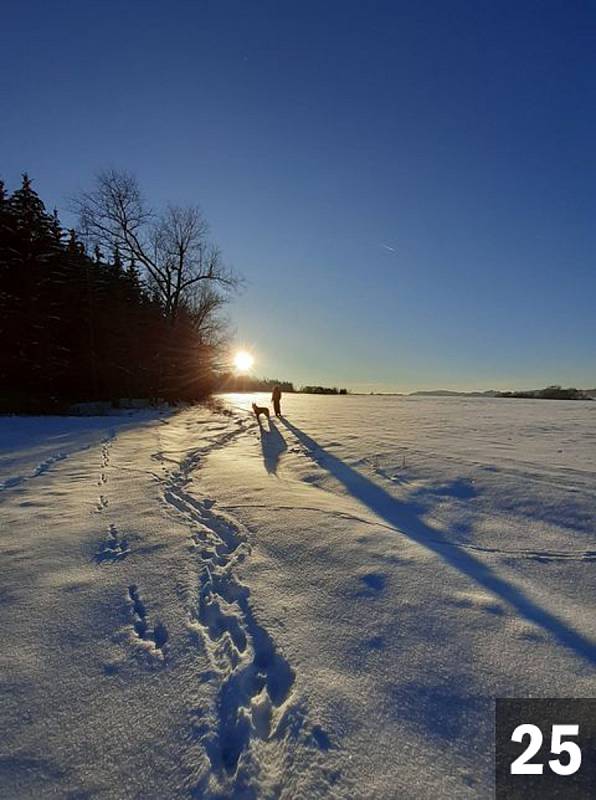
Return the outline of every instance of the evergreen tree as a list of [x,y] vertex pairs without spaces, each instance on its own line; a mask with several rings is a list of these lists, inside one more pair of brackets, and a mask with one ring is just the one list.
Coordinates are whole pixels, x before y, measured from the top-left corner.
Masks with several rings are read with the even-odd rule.
[[123,264],[118,245],[114,248],[113,259],[112,263],[115,272],[120,276],[123,272]]
[[24,174],[21,186],[9,197],[0,181],[0,409],[19,411],[58,410],[75,401],[140,396],[195,400],[209,391],[211,383],[211,355],[201,333],[202,319],[183,303],[173,321],[158,291],[144,285],[133,258],[125,267],[117,246],[108,262],[98,247],[90,257],[73,229],[66,238],[56,211],[48,215],[28,176]]

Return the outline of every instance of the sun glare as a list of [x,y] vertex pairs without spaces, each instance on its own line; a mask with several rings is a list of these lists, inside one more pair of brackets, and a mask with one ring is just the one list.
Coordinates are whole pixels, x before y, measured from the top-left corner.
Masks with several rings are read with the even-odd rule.
[[245,373],[249,371],[252,367],[254,363],[254,358],[252,354],[246,351],[242,350],[236,353],[234,357],[234,365],[237,372],[241,373]]

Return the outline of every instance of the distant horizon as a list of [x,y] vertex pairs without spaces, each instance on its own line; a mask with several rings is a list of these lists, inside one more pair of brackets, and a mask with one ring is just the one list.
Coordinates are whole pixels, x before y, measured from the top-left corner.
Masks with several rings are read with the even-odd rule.
[[[359,389],[354,389],[353,391],[363,392],[412,394],[417,392],[442,391],[449,391],[461,393],[470,393],[477,392],[481,393],[493,391],[497,392],[514,391],[529,391],[546,388],[550,386],[560,386],[563,388],[575,388],[579,390],[590,390],[596,387],[596,379],[593,384],[587,385],[575,385],[563,383],[559,381],[553,381],[540,384],[522,384],[514,385],[510,384],[504,385],[479,386],[471,384],[468,388],[463,388],[456,386],[429,384],[412,388],[396,389],[392,388],[380,389],[373,388],[375,385],[368,384]],[[349,391],[351,387],[346,387]]]
[[501,385],[494,385],[482,387],[472,384],[467,388],[454,387],[453,385],[442,385],[431,383],[411,388],[395,388],[394,386],[375,383],[350,384],[346,382],[329,380],[296,380],[284,375],[260,375],[252,374],[251,377],[260,380],[274,380],[285,381],[293,384],[295,388],[306,386],[322,386],[332,388],[346,388],[349,393],[358,394],[413,394],[419,392],[435,392],[448,391],[468,394],[476,392],[483,393],[492,391],[499,392],[508,392],[531,391],[546,388],[550,386],[560,386],[564,388],[573,388],[584,391],[596,389],[596,377],[591,384],[578,385],[563,383],[559,381],[553,381],[537,384],[525,383]]

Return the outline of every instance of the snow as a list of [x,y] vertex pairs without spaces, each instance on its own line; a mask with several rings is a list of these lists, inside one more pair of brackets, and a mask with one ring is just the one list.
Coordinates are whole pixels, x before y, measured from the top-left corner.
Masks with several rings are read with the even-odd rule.
[[595,689],[596,432],[594,403],[465,398],[283,396],[284,418],[259,427],[250,412],[251,402],[267,405],[267,395],[224,395],[226,414],[195,407],[164,417],[150,411],[117,418],[0,418],[0,606],[2,610],[0,796],[8,798],[351,798],[489,798],[493,790],[493,698],[508,696],[590,697]]

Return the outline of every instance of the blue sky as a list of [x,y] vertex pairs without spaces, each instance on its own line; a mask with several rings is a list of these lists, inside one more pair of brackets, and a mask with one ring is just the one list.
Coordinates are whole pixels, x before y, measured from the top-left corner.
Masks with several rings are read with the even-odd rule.
[[366,390],[525,387],[557,383],[596,386],[596,6],[588,2],[244,2],[105,2],[11,3],[3,9],[0,58],[0,172],[11,189],[24,169],[29,171],[41,196],[67,219],[67,197],[90,184],[96,171],[110,165],[135,172],[152,203],[200,204],[227,261],[247,277],[247,287],[229,309],[239,341],[254,348],[259,374]]

